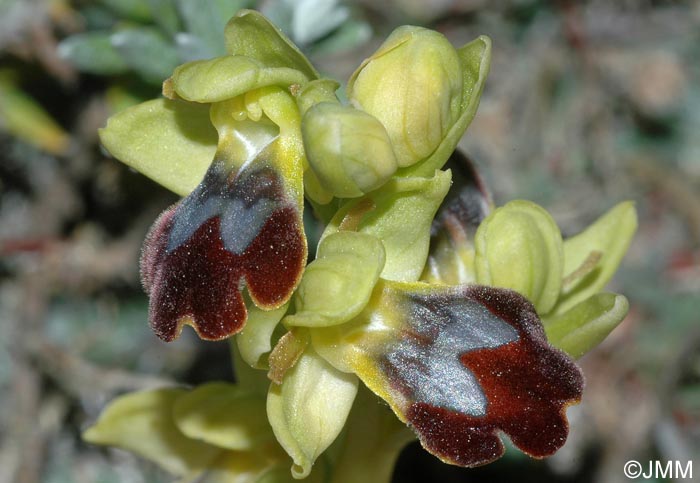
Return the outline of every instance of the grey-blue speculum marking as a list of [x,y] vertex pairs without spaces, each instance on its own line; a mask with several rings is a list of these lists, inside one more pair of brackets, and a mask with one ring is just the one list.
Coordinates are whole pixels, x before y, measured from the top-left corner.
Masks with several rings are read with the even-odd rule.
[[286,204],[282,183],[277,173],[267,166],[260,167],[257,162],[254,169],[250,164],[234,175],[228,173],[224,162],[216,160],[206,174],[202,183],[188,196],[182,202],[174,216],[173,227],[168,240],[167,252],[171,252],[183,244],[208,220],[218,216],[220,220],[220,235],[225,249],[236,255],[241,255],[258,235],[271,215]]
[[410,391],[410,398],[429,405],[478,417],[486,414],[488,401],[475,376],[460,360],[461,354],[478,349],[495,348],[518,340],[519,336],[516,329],[493,314],[481,304],[467,299],[453,300],[449,304],[439,305],[429,299],[413,296],[412,309],[408,315],[408,324],[413,332],[394,345],[385,356],[384,366],[391,379],[396,380],[405,390]]

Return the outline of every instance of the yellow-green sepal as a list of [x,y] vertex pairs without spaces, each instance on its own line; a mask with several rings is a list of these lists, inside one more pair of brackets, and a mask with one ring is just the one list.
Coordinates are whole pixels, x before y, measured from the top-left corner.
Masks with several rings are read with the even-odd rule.
[[178,398],[174,403],[172,417],[178,429],[186,436],[194,440],[201,441],[222,448],[239,451],[251,449],[274,438],[268,422],[262,396],[245,390],[233,384],[220,382],[212,382],[200,386]]
[[475,236],[475,256],[476,280],[478,284],[513,289],[529,299],[534,305],[538,313],[547,313],[555,304],[559,296],[562,283],[563,259],[562,237],[558,227],[548,212],[541,207],[529,201],[515,200],[493,211],[480,225]]
[[[436,171],[431,178],[393,178],[380,188],[363,197],[346,203],[331,220],[324,233],[324,237],[339,230],[342,223],[351,217],[357,216],[357,232],[368,234],[382,240],[386,254],[386,261],[380,277],[388,280],[403,281],[413,281],[418,280],[423,270],[427,257],[430,238],[430,226],[437,210],[450,187],[451,175],[450,171]],[[363,207],[371,207],[366,212],[362,212]]]
[[278,441],[293,460],[292,475],[296,478],[305,478],[310,472],[315,461],[336,438],[344,426],[358,389],[358,380],[355,375],[341,372],[326,362],[309,346],[296,363],[285,375],[281,385],[272,384],[268,393],[267,406],[268,418]]
[[209,107],[178,100],[156,99],[129,108],[116,114],[109,119],[106,127],[99,130],[100,139],[104,147],[116,158],[177,194],[185,196],[197,186],[204,176],[216,152],[218,136],[209,119]]
[[204,442],[191,439],[181,432],[172,418],[173,409],[177,400],[185,394],[187,390],[176,388],[162,389],[132,393],[118,398],[110,403],[100,416],[96,423],[83,433],[83,439],[89,443],[114,446],[130,451],[157,464],[167,471],[175,475],[193,477],[203,472],[222,450]]
[[324,238],[319,246],[316,259],[306,267],[302,280],[295,293],[294,302],[297,312],[283,319],[287,326],[324,327],[344,323],[359,314],[368,302],[385,262],[385,252],[381,241],[370,234],[346,231],[340,231]]
[[242,56],[225,56],[212,59],[193,61],[177,67],[174,71],[172,76],[164,85],[165,94],[172,92],[182,99],[202,103],[220,102],[243,94],[257,88],[275,85],[285,87],[295,84],[304,84],[308,80],[306,76],[298,70],[287,67],[270,67],[255,59]]
[[228,23],[225,28],[226,49],[229,54],[245,56],[256,60],[269,67],[283,67],[297,70],[309,80],[315,79],[319,77],[318,73],[309,61],[285,34],[260,13],[253,10],[240,10]]
[[446,162],[454,150],[469,125],[475,116],[490,68],[491,58],[491,41],[489,37],[482,35],[457,50],[462,70],[463,87],[459,115],[435,150],[424,160],[416,165],[400,169],[397,175],[404,176],[430,176],[436,169],[440,169]]
[[563,271],[564,279],[561,296],[553,310],[553,314],[561,314],[601,290],[611,279],[625,254],[637,229],[637,216],[633,201],[619,203],[582,232],[564,241],[564,267]]
[[267,369],[268,367],[266,355],[272,350],[272,345],[271,341],[275,329],[286,313],[290,303],[288,303],[277,309],[271,310],[265,310],[259,309],[246,295],[246,305],[248,312],[248,316],[246,324],[242,331],[236,335],[237,349],[242,360],[251,367],[257,369]]
[[598,293],[579,303],[561,314],[543,318],[543,324],[550,344],[564,351],[574,358],[579,358],[603,341],[611,331],[621,323],[629,309],[629,303],[623,295],[604,292]]

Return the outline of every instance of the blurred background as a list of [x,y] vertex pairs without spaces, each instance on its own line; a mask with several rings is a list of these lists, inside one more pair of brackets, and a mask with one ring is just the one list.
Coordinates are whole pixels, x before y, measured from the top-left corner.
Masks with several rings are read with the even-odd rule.
[[99,147],[97,132],[111,113],[160,94],[160,84],[180,62],[222,54],[222,28],[238,7],[258,8],[275,21],[309,56],[322,73],[343,80],[398,25],[409,23],[437,28],[458,47],[482,33],[493,39],[492,68],[478,114],[461,143],[489,181],[497,205],[518,197],[532,200],[548,208],[567,236],[576,233],[620,200],[634,199],[640,216],[640,228],[611,288],[629,297],[631,313],[603,344],[580,361],[587,379],[583,403],[570,409],[571,435],[563,449],[547,461],[534,461],[512,449],[497,463],[471,471],[445,466],[413,444],[402,453],[395,473],[394,482],[478,482],[482,481],[623,482],[626,460],[695,460],[695,474],[700,474],[700,64],[700,2],[651,0],[540,1],[436,0],[351,1],[313,0],[0,0],[0,483],[162,482],[170,479],[154,467],[122,452],[82,444],[79,433],[111,398],[124,392],[175,381],[193,384],[214,379],[231,379],[227,345],[200,342],[187,329],[176,343],[162,344],[147,328],[147,300],[139,285],[138,262],[141,242],[152,220],[177,197],[107,156]]

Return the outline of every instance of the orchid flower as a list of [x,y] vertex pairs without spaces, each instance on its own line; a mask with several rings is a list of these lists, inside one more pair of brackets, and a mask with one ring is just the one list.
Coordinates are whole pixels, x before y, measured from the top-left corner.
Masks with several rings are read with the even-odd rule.
[[150,323],[157,335],[168,342],[178,337],[183,324],[191,324],[203,339],[219,340],[239,332],[247,320],[247,309],[239,285],[244,285],[255,306],[267,310],[279,308],[288,301],[301,276],[308,252],[302,224],[304,158],[298,109],[289,87],[304,85],[318,75],[297,49],[258,13],[244,11],[230,21],[226,33],[228,55],[206,61],[196,61],[181,65],[163,85],[166,98],[148,102],[113,117],[100,136],[105,147],[118,158],[186,197],[161,215],[150,231],[142,256],[142,282],[150,298]]
[[629,246],[637,226],[636,212],[632,202],[621,202],[580,233],[564,240],[554,220],[542,207],[524,200],[516,200],[494,210],[489,193],[471,162],[464,155],[454,154],[453,165],[461,175],[459,191],[445,203],[433,224],[433,243],[423,279],[435,283],[458,284],[480,284],[513,289],[531,301],[543,323],[549,342],[577,359],[598,344],[624,319],[630,306],[623,295],[601,291],[613,276]]
[[[387,481],[397,453],[413,437],[445,463],[471,467],[492,462],[503,454],[502,432],[526,454],[539,458],[554,454],[569,434],[565,409],[582,398],[583,375],[573,360],[600,342],[625,315],[628,302],[620,295],[600,293],[624,255],[636,225],[633,205],[623,202],[581,234],[564,241],[556,224],[545,209],[527,201],[514,201],[495,209],[473,165],[464,159],[453,170],[442,170],[475,114],[489,67],[490,39],[482,36],[456,50],[440,33],[417,27],[400,27],[349,77],[347,105],[336,97],[337,81],[322,78],[284,35],[257,12],[241,11],[226,25],[227,56],[180,65],[163,87],[165,97],[116,114],[101,133],[102,144],[117,158],[185,197],[158,218],[146,239],[141,263],[143,284],[150,298],[149,318],[156,335],[169,342],[189,323],[204,340],[231,339],[239,385],[215,383],[191,390],[169,389],[124,396],[111,404],[85,437],[91,442],[121,446],[153,460],[189,481],[209,475],[237,476],[235,481],[285,481],[309,477],[337,483],[366,480]],[[303,227],[304,201],[325,226],[313,259],[307,264],[307,243]],[[144,424],[155,429],[149,437],[129,428]],[[370,420],[386,433],[362,432]],[[366,476],[369,462],[376,472]]]

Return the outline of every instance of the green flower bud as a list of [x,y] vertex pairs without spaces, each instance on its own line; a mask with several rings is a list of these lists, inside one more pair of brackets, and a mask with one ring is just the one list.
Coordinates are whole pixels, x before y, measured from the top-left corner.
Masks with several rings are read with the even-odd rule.
[[397,168],[397,162],[386,129],[375,117],[362,111],[330,102],[322,102],[309,109],[302,121],[302,135],[309,164],[316,174],[322,186],[337,197],[348,198],[358,197],[381,186],[393,175]]
[[393,144],[399,167],[410,166],[426,158],[436,149],[460,115],[461,109],[463,82],[462,68],[457,51],[442,34],[419,27],[403,26],[394,31],[374,55],[363,62],[359,69],[352,75],[348,85],[348,94],[353,103],[378,119],[383,123]]
[[529,299],[540,313],[547,313],[555,304],[559,296],[562,284],[563,254],[561,233],[551,216],[541,207],[529,201],[517,200],[509,203],[491,213],[481,224],[476,233],[475,244],[476,281],[480,284],[513,289]]

